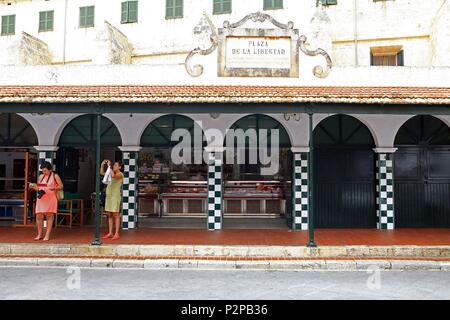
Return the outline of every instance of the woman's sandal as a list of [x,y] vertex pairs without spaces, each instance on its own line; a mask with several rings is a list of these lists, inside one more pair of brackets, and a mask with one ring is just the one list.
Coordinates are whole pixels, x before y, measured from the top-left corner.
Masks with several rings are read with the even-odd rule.
[[34,238],[34,242],[35,241],[43,240],[43,237],[38,237]]
[[106,234],[108,235],[104,235],[102,238],[102,239],[106,239],[114,237],[112,236],[114,235]]
[[116,240],[120,239],[120,236],[116,235],[113,237],[112,236],[112,240]]

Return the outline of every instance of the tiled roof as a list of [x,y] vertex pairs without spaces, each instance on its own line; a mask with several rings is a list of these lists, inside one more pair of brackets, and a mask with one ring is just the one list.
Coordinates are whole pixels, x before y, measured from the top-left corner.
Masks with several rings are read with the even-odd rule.
[[70,103],[113,102],[122,103],[126,102],[153,103],[305,103],[309,102],[322,103],[336,103],[393,104],[450,104],[450,87],[336,87],[326,86],[318,87],[282,86],[154,86],[147,85],[81,86],[55,86],[0,86],[0,103]]

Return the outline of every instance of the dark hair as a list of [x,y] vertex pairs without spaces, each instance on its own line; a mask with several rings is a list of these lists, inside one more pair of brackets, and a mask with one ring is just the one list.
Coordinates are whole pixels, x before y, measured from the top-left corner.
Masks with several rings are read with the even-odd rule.
[[120,167],[121,172],[123,169],[123,163],[120,161],[116,161],[113,163],[117,163]]
[[46,169],[51,170],[53,169],[53,165],[50,162],[46,161],[44,162],[40,165],[40,168],[41,170]]

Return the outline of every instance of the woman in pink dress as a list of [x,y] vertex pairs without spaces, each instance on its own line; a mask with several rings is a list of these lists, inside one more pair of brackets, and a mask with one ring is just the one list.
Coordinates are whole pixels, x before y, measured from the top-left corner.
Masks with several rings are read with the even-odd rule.
[[43,173],[39,176],[37,185],[33,185],[32,188],[37,191],[38,197],[36,204],[36,222],[38,234],[34,240],[42,240],[44,215],[46,216],[47,222],[47,228],[44,241],[48,241],[50,238],[54,217],[57,212],[58,204],[57,191],[63,189],[63,184],[59,176],[52,171],[52,164],[48,162],[44,162],[40,167]]

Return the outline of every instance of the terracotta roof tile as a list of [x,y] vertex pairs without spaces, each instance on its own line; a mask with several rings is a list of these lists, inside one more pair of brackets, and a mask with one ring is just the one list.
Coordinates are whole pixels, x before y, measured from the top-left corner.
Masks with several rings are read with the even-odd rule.
[[80,86],[0,86],[0,103],[66,103],[115,102],[166,103],[299,103],[306,102],[329,103],[400,104],[450,104],[450,87],[338,87],[324,86],[320,87],[278,86],[152,86],[148,85]]

